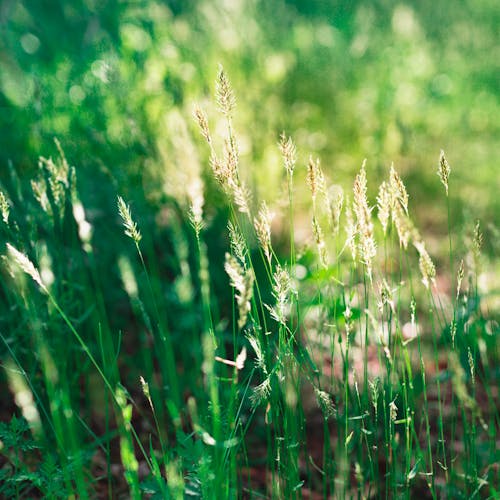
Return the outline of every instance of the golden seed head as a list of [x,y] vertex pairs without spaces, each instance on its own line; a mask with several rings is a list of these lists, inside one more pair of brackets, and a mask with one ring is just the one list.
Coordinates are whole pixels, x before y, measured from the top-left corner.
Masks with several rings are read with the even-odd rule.
[[232,194],[234,202],[240,212],[245,214],[250,215],[250,211],[251,193],[247,187],[240,181],[236,178],[228,178],[228,191]]
[[239,317],[238,322],[238,328],[240,329],[244,327],[246,323],[248,315],[251,309],[251,301],[253,294],[254,272],[250,269],[245,269],[243,265],[235,257],[226,252],[225,271],[229,275],[231,285],[236,291],[236,296],[235,296],[238,306]]
[[382,226],[384,234],[386,234],[387,228],[391,213],[391,205],[392,199],[390,191],[388,185],[384,180],[379,188],[379,193],[377,199],[377,204],[378,210],[377,214],[380,222]]
[[216,101],[218,105],[220,110],[226,117],[230,118],[233,110],[236,104],[236,102],[230,83],[224,70],[221,64],[220,66],[216,82]]
[[294,170],[297,157],[297,154],[295,145],[290,137],[287,138],[284,132],[283,132],[280,137],[279,147],[284,161],[285,168],[290,175],[292,175]]
[[224,154],[225,164],[224,168],[225,170],[225,175],[227,179],[231,178],[236,179],[237,175],[239,160],[239,152],[237,144],[234,138],[232,136],[225,141],[225,150],[224,148],[225,156]]
[[365,206],[368,206],[367,199],[367,189],[366,166],[366,159],[364,159],[360,171],[355,178],[353,190],[354,192],[354,208],[356,215],[361,214],[358,218],[363,218],[365,214],[361,213],[365,211]]
[[324,175],[322,171],[320,166],[319,159],[314,160],[310,156],[307,168],[307,182],[310,188],[314,204],[318,191],[325,191],[324,186]]
[[189,214],[188,212],[189,219],[197,235],[199,235],[204,225],[203,218],[203,207],[204,203],[203,182],[199,176],[192,176],[187,185],[187,194],[189,201]]
[[407,215],[408,213],[408,202],[409,198],[407,193],[406,188],[401,178],[398,173],[395,169],[392,163],[390,171],[390,177],[389,186],[391,194],[393,198],[392,204],[399,202]]
[[371,278],[372,262],[376,254],[376,245],[373,233],[373,225],[371,221],[371,209],[368,204],[367,195],[367,183],[365,166],[367,161],[364,159],[360,172],[356,176],[353,189],[354,195],[354,201],[353,206],[356,217],[360,243],[360,254],[361,260],[366,267],[368,274]]
[[195,107],[193,114],[194,114],[194,117],[198,124],[202,135],[209,144],[211,143],[211,137],[209,129],[208,120],[204,112],[199,107]]
[[228,177],[227,170],[225,164],[220,161],[216,154],[212,150],[210,157],[210,165],[215,178],[219,183],[219,184],[223,186],[225,182]]
[[430,284],[435,282],[436,270],[434,265],[423,243],[417,242],[415,246],[420,256],[419,259],[419,266],[422,276],[422,281],[426,288],[429,288]]

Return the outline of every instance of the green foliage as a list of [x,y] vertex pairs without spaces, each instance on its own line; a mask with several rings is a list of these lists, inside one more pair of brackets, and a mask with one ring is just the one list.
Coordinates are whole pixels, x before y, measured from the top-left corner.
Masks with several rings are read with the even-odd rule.
[[[7,463],[2,469],[3,493],[17,498],[33,490],[47,496],[91,496],[104,480],[109,493],[127,486],[132,497],[177,498],[185,494],[202,498],[231,498],[245,491],[260,491],[278,498],[293,498],[304,488],[345,496],[356,490],[408,497],[423,488],[433,495],[493,488],[498,479],[493,467],[499,418],[493,395],[498,386],[498,315],[482,305],[489,297],[481,291],[477,275],[489,259],[481,253],[485,238],[478,222],[465,240],[462,263],[456,266],[452,238],[449,243],[450,269],[436,270],[412,217],[402,180],[393,169],[385,185],[389,197],[378,199],[383,228],[376,229],[368,202],[364,164],[354,183],[353,201],[332,209],[327,178],[316,162],[308,177],[313,196],[312,246],[290,238],[288,256],[278,257],[267,208],[256,219],[240,193],[244,190],[237,154],[220,159],[214,147],[211,159],[228,202],[228,236],[225,251],[211,238],[202,207],[206,207],[195,179],[202,174],[194,170],[184,195],[165,204],[172,210],[166,232],[149,231],[121,197],[104,243],[87,218],[75,172],[59,148],[59,159],[41,159],[38,177],[27,186],[13,174],[11,188],[4,196],[10,210],[2,225],[8,244],[4,259],[4,301],[11,305],[0,318],[8,337],[2,336],[6,365],[5,375],[16,404],[29,421],[15,418],[0,427],[0,440]],[[293,227],[295,147],[290,138],[282,150],[288,184],[276,197],[288,201],[289,214],[279,216]],[[313,437],[323,450],[312,458],[307,420],[317,418],[323,425],[322,435]],[[263,468],[275,481],[270,489],[242,473]],[[92,472],[94,456],[105,454],[105,475],[96,477]],[[449,275],[451,291],[447,300],[439,289],[436,280]],[[227,119],[228,147],[236,143],[231,118]],[[104,278],[101,260],[116,263]],[[451,451],[460,438],[465,442],[463,453]],[[172,249],[165,260],[159,237]],[[210,252],[222,254],[208,265]],[[198,223],[192,224],[196,202]]]
[[[494,3],[465,1],[459,10],[447,2],[392,5],[386,2],[276,0],[180,2],[37,2],[5,1],[0,70],[0,149],[0,194],[0,359],[0,495],[10,498],[36,497],[231,498],[262,495],[270,498],[333,497],[454,497],[495,496],[499,488],[497,440],[500,423],[497,398],[499,388],[498,231],[493,224],[499,207],[494,185],[498,95],[494,72],[496,13]],[[202,102],[194,114],[207,144],[201,145],[191,116],[193,104],[211,92],[216,72],[216,103]],[[384,179],[376,202],[374,185]],[[364,155],[367,161],[350,186]],[[32,162],[42,152],[51,156]]]
[[[5,3],[3,14],[7,28],[3,31],[0,94],[3,111],[0,121],[0,162],[13,161],[23,172],[31,171],[32,160],[54,136],[61,138],[70,157],[85,173],[79,181],[95,186],[89,201],[93,210],[102,210],[107,193],[97,178],[111,173],[125,197],[127,186],[143,186],[150,197],[159,195],[156,181],[168,163],[166,119],[175,108],[190,113],[194,100],[207,93],[218,63],[223,61],[238,89],[238,122],[253,133],[245,135],[243,157],[251,165],[256,189],[267,198],[281,174],[272,145],[283,128],[296,137],[299,149],[322,155],[325,166],[340,180],[350,179],[362,157],[371,157],[371,179],[380,178],[385,164],[394,160],[408,177],[410,193],[414,199],[431,201],[437,192],[429,159],[441,146],[452,153],[450,164],[460,163],[456,179],[464,187],[456,197],[456,208],[472,202],[479,217],[499,209],[492,185],[498,141],[498,88],[495,76],[495,39],[498,13],[493,2],[465,1],[458,9],[450,2],[412,4],[358,1],[354,2],[250,1],[150,2],[146,4],[90,1],[51,4],[22,0]],[[427,225],[442,218],[437,208],[427,217],[419,214]],[[462,218],[461,210],[454,210],[454,222]]]
[[[34,490],[38,490],[47,498],[67,498],[68,493],[64,483],[64,476],[56,458],[42,443],[37,443],[30,434],[30,427],[26,419],[13,416],[9,423],[0,422],[0,441],[3,445],[0,452],[8,461],[0,470],[0,493],[6,498],[17,498],[32,494]],[[65,464],[65,468],[71,468],[72,464]],[[40,452],[41,458],[37,457]]]

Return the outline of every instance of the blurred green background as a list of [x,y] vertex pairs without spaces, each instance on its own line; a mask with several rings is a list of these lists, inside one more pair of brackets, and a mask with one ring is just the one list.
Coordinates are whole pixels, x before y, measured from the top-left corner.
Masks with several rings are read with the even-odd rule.
[[[497,43],[500,9],[494,0],[391,2],[384,0],[177,0],[151,1],[89,0],[2,0],[0,14],[0,180],[5,181],[9,161],[26,179],[33,175],[38,155],[55,155],[54,136],[60,139],[69,161],[76,166],[84,202],[94,220],[114,207],[114,192],[119,191],[129,199],[153,202],[175,191],[179,171],[189,171],[184,162],[199,161],[207,167],[207,150],[201,144],[191,116],[195,101],[208,110],[212,127],[217,131],[216,110],[211,101],[218,64],[223,64],[237,95],[236,127],[242,156],[242,167],[258,198],[273,199],[284,176],[276,143],[283,129],[296,140],[301,165],[305,165],[310,154],[319,156],[329,180],[348,188],[364,157],[368,158],[368,176],[374,186],[386,174],[392,160],[408,185],[414,214],[428,230],[446,225],[445,205],[436,171],[440,148],[444,149],[452,167],[451,194],[454,224],[462,223],[465,207],[488,223],[500,213],[498,154],[499,138],[499,47]],[[298,199],[306,200],[307,188],[298,187]],[[207,196],[216,204],[211,187]]]

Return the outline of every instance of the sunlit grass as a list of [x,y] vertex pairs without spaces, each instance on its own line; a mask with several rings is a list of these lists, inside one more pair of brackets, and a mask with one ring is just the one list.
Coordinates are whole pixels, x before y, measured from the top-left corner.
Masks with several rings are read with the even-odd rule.
[[[213,138],[209,119],[200,109],[194,113],[208,148],[206,161],[226,201],[226,250],[214,257],[210,250],[217,247],[205,199],[201,174],[194,169],[170,208],[168,238],[150,227],[145,231],[131,201],[117,193],[117,212],[108,215],[108,242],[98,241],[81,200],[76,175],[61,151],[59,160],[41,160],[39,175],[28,188],[13,177],[11,189],[0,196],[5,246],[3,261],[1,336],[5,354],[4,373],[14,400],[13,419],[0,425],[1,493],[8,497],[87,498],[100,497],[303,498],[315,493],[321,498],[387,498],[496,496],[498,488],[498,312],[482,305],[489,292],[478,283],[488,260],[481,250],[485,239],[480,222],[463,228],[465,246],[445,234],[449,256],[434,256],[412,217],[417,204],[410,199],[397,169],[391,166],[377,196],[368,192],[369,160],[363,162],[351,188],[331,187],[318,159],[311,158],[306,168],[299,164],[294,140],[283,134],[277,147],[282,157],[284,188],[276,187],[274,198],[258,206],[246,184],[239,160],[238,136],[234,125],[235,99],[228,78],[220,67],[215,98],[226,125],[221,138]],[[312,197],[311,226],[307,242],[295,239],[295,172],[304,168]],[[450,216],[449,198],[454,196],[453,173],[443,153],[434,161],[443,186],[443,210]],[[278,242],[272,213],[285,230],[289,240]],[[106,250],[109,269],[100,265]]]

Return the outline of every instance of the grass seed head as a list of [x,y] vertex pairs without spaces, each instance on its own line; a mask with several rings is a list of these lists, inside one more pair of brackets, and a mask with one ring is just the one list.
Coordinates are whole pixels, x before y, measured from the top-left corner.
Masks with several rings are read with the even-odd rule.
[[379,188],[379,193],[377,199],[377,204],[378,210],[377,215],[383,229],[384,235],[386,234],[391,212],[392,199],[388,184],[384,180]]
[[378,401],[380,393],[380,380],[378,377],[372,380],[369,380],[369,384],[371,400],[375,413],[376,416],[378,412]]
[[203,218],[204,195],[203,192],[203,183],[200,177],[193,175],[187,185],[187,196],[189,200],[189,210],[188,217],[198,237],[204,225]]
[[227,117],[230,118],[236,104],[236,100],[233,92],[228,78],[222,66],[220,64],[218,75],[216,81],[216,101],[220,111]]
[[390,420],[393,422],[395,422],[397,418],[397,415],[398,409],[395,403],[395,401],[391,401],[389,404]]
[[448,188],[449,176],[451,172],[450,166],[446,158],[443,150],[441,150],[439,159],[438,174],[439,177],[446,190],[446,194],[448,197]]
[[328,214],[328,220],[331,230],[334,235],[338,234],[340,226],[340,219],[342,211],[344,200],[344,194],[343,189],[339,186],[331,186],[329,190],[326,194],[326,199]]
[[326,392],[314,387],[314,390],[318,405],[323,413],[325,420],[327,420],[335,415],[335,407],[331,395]]
[[284,162],[285,168],[289,175],[293,175],[294,170],[297,158],[297,154],[295,145],[290,137],[287,138],[284,132],[280,136],[279,148],[281,152]]
[[236,299],[238,306],[239,317],[238,322],[238,328],[241,329],[246,323],[248,315],[251,309],[251,301],[253,294],[254,274],[251,269],[245,269],[235,257],[228,253],[226,255],[225,270],[229,277],[231,285],[236,291]]
[[62,153],[60,161],[56,162],[51,158],[40,157],[39,162],[39,167],[42,172],[42,177],[46,172],[47,176],[46,176],[52,197],[56,205],[61,209],[63,208],[65,201],[65,189],[69,187],[70,177],[70,168],[63,154]]
[[145,380],[141,374],[140,378],[140,382],[143,393],[144,394],[146,398],[150,399],[150,392],[149,385]]
[[434,265],[423,243],[419,242],[414,244],[419,254],[419,266],[422,276],[422,281],[425,287],[429,288],[430,284],[435,282],[436,270]]
[[483,233],[482,233],[479,220],[477,220],[474,228],[473,239],[473,245],[476,256],[479,256],[483,243]]
[[195,119],[199,125],[202,136],[204,137],[208,144],[212,143],[207,117],[203,110],[197,106],[196,106],[193,113]]
[[456,296],[457,301],[458,299],[460,294],[461,286],[465,273],[464,265],[464,261],[462,258],[461,260],[457,274],[457,281]]
[[471,377],[471,379],[473,386],[475,383],[475,364],[473,355],[471,350],[469,346],[468,348],[468,360]]
[[358,217],[358,221],[366,216],[366,211],[368,206],[367,195],[367,188],[366,165],[366,159],[364,159],[361,168],[359,172],[355,178],[353,190],[354,194],[354,201],[353,203],[355,212]]
[[125,230],[125,234],[131,238],[137,244],[139,243],[142,237],[138,229],[136,223],[132,219],[130,209],[121,196],[117,196],[117,203],[119,214],[122,219]]
[[230,178],[228,184],[228,188],[233,198],[235,204],[238,208],[239,212],[244,213],[250,216],[250,212],[251,194],[250,190],[240,181],[236,178]]
[[264,381],[255,387],[252,394],[250,398],[253,405],[256,406],[268,400],[271,393],[271,381],[269,376],[264,379]]
[[328,265],[328,257],[326,245],[321,227],[315,214],[312,219],[312,225],[313,233],[318,250],[319,255],[321,264],[326,268]]
[[377,248],[373,234],[373,225],[371,219],[371,209],[368,204],[368,199],[366,195],[367,190],[366,175],[366,160],[364,160],[360,170],[354,181],[354,199],[353,206],[357,221],[357,225],[359,233],[360,247],[360,254],[361,260],[366,267],[369,276],[371,276],[372,262],[377,252]]
[[450,323],[450,334],[452,341],[452,347],[455,348],[455,342],[457,330],[457,324],[456,320],[452,320]]
[[264,354],[261,343],[257,336],[251,333],[247,333],[246,337],[255,353],[256,357],[255,363],[258,368],[261,369],[264,374],[268,374],[267,370]]
[[271,222],[274,215],[270,213],[266,203],[262,202],[257,218],[254,218],[254,226],[259,243],[264,253],[269,264],[271,263],[272,250],[271,239]]
[[364,160],[360,171],[356,176],[353,189],[354,196],[353,207],[356,216],[360,245],[360,254],[361,260],[366,267],[368,276],[371,278],[372,262],[376,254],[376,244],[373,232],[373,225],[371,219],[371,209],[368,204],[367,193],[366,160]]
[[225,171],[228,180],[232,179],[235,183],[238,175],[239,155],[239,151],[237,143],[233,136],[225,140],[224,147],[224,151]]
[[392,163],[390,171],[390,177],[389,186],[391,195],[393,199],[392,204],[399,202],[405,213],[408,215],[408,203],[409,197],[405,186],[401,178],[398,173],[395,169]]
[[47,291],[46,287],[42,280],[40,273],[28,257],[23,253],[18,250],[9,243],[7,243],[8,252],[10,256],[14,262],[18,267],[32,278],[40,287],[43,291]]
[[10,209],[9,204],[6,197],[2,191],[0,191],[0,211],[2,219],[5,224],[8,224],[9,215]]
[[310,188],[313,201],[314,204],[315,202],[318,191],[324,191],[324,175],[322,171],[320,166],[319,159],[314,160],[310,156],[307,168],[307,182]]
[[279,265],[278,265],[273,275],[272,294],[276,300],[276,304],[272,307],[266,305],[273,319],[279,323],[285,325],[287,320],[287,307],[290,301],[290,296],[294,291],[290,274],[286,269]]
[[217,156],[213,150],[210,156],[210,160],[209,160],[211,168],[215,178],[220,185],[224,186],[228,176],[227,170],[225,164]]
[[246,256],[247,252],[245,240],[239,228],[230,221],[228,223],[229,239],[232,253],[233,253],[242,265],[246,262]]
[[42,178],[36,180],[34,179],[31,180],[31,186],[33,194],[35,198],[41,206],[42,210],[52,217],[52,209],[50,205],[49,198],[47,194],[47,188],[45,180]]

